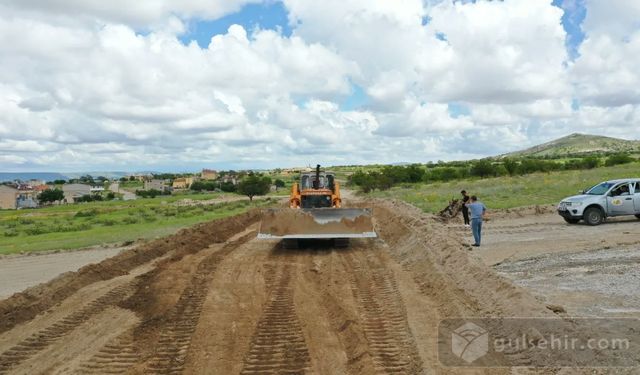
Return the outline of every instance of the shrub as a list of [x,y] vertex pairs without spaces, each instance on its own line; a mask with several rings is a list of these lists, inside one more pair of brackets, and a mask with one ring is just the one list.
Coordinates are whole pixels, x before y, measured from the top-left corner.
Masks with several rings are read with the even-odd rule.
[[41,225],[37,225],[35,226],[29,227],[24,229],[24,233],[30,236],[33,235],[38,235],[48,233],[51,231],[45,226]]
[[149,190],[136,190],[135,194],[143,198],[155,198],[156,196],[165,195],[171,195],[171,191],[162,191],[155,189],[151,189]]
[[102,219],[95,222],[98,224],[100,224],[106,226],[112,226],[118,223],[117,222],[117,221],[113,219],[109,219],[105,218],[106,219]]
[[17,231],[12,229],[13,230],[8,230],[4,232],[4,236],[7,237],[13,237],[18,236],[18,232]]
[[626,164],[631,162],[634,160],[627,154],[622,153],[618,154],[612,155],[611,156],[607,158],[605,162],[605,166],[612,166],[622,164]]
[[97,216],[99,212],[98,211],[97,209],[90,209],[86,210],[82,210],[77,212],[74,216],[75,217],[93,217]]
[[135,224],[139,222],[139,219],[135,217],[126,217],[122,219],[122,222],[125,224]]

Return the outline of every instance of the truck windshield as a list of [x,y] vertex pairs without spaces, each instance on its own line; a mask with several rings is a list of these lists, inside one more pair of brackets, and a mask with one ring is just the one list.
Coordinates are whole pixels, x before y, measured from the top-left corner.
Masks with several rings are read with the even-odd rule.
[[603,195],[614,185],[611,183],[604,182],[589,189],[586,193],[586,194],[591,195]]

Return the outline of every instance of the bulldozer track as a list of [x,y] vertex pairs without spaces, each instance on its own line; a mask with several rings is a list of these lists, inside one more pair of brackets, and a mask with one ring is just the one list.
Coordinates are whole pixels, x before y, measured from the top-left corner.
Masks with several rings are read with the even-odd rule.
[[292,265],[284,265],[278,273],[274,265],[266,265],[265,281],[267,289],[273,291],[253,334],[249,350],[245,358],[241,374],[298,374],[308,372],[311,365],[311,361],[309,353],[295,308],[293,296],[293,288],[291,287]]
[[86,374],[125,374],[139,359],[139,353],[136,351],[133,340],[133,331],[130,330],[110,341],[95,355],[88,361],[80,365],[80,371],[77,373]]
[[237,240],[227,243],[219,250],[203,259],[198,266],[187,287],[182,293],[169,315],[167,321],[163,327],[156,347],[155,353],[148,366],[150,372],[158,374],[175,374],[182,373],[193,334],[199,321],[205,299],[209,291],[209,287],[215,271],[222,260],[238,247],[255,237],[255,232],[250,232]]
[[67,316],[50,326],[45,328],[23,340],[0,355],[0,374],[4,374],[15,367],[32,357],[75,329],[80,325],[88,320],[93,316],[105,310],[107,307],[116,305],[132,294],[135,289],[135,281],[132,281],[111,290],[102,296],[88,303],[85,307],[74,313]]
[[363,319],[363,329],[373,359],[377,370],[382,373],[407,374],[419,373],[422,365],[418,350],[407,321],[406,309],[400,295],[397,283],[391,272],[381,266],[379,262],[368,256],[364,259],[353,254],[346,254],[345,260],[352,270],[350,280],[352,292],[356,300]]

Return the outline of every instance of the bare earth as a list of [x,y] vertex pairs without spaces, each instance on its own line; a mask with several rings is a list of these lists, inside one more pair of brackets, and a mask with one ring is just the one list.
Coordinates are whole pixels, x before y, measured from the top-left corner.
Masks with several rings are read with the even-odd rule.
[[[611,219],[599,226],[593,227],[583,224],[569,225],[558,215],[548,210],[541,214],[536,214],[534,210],[523,210],[523,213],[501,213],[485,224],[483,232],[483,247],[473,252],[487,264],[492,266],[498,273],[511,279],[518,285],[527,288],[543,303],[562,306],[571,316],[624,317],[640,317],[640,221],[633,216]],[[457,232],[469,241],[471,236],[468,230],[456,223]]]
[[27,288],[50,280],[65,272],[76,271],[80,268],[88,264],[97,263],[105,259],[113,256],[119,253],[123,248],[121,247],[98,247],[100,248],[87,249],[69,252],[64,252],[30,255],[5,256],[0,258],[0,299],[8,297],[14,293],[19,292]]
[[[376,200],[357,204],[373,208],[378,240],[354,240],[348,248],[333,248],[330,243],[309,244],[298,250],[283,250],[277,241],[260,241],[255,238],[261,214],[257,211],[200,225],[126,251],[94,265],[90,265],[0,301],[0,374],[85,374],[89,373],[244,374],[272,373],[355,374],[391,373],[402,374],[496,374],[527,373],[525,369],[495,368],[450,369],[439,364],[437,328],[440,319],[448,317],[557,317],[536,294],[536,284],[517,286],[507,278],[518,280],[518,261],[527,258],[527,254],[512,255],[501,242],[523,237],[515,220],[497,218],[486,227],[486,246],[475,254],[465,244],[467,232],[457,224],[444,224],[404,203]],[[525,352],[508,354],[510,362],[526,365],[533,359]],[[560,224],[549,218],[530,218],[546,229]],[[602,373],[607,371],[548,370],[535,373]],[[496,267],[507,279],[485,264],[500,262]],[[592,228],[572,227],[566,230],[585,231]],[[611,224],[601,228],[617,233]],[[622,223],[630,229],[637,223]],[[515,269],[498,269],[509,264]],[[554,235],[562,230],[548,229]]]

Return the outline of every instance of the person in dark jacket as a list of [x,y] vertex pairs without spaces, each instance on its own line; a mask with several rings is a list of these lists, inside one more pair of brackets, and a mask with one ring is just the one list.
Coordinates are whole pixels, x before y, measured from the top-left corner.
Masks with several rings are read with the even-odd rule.
[[470,198],[465,190],[462,190],[461,193],[463,197],[462,200],[462,212],[464,221],[464,225],[468,227],[470,224],[469,214],[469,210],[467,206],[467,204]]

